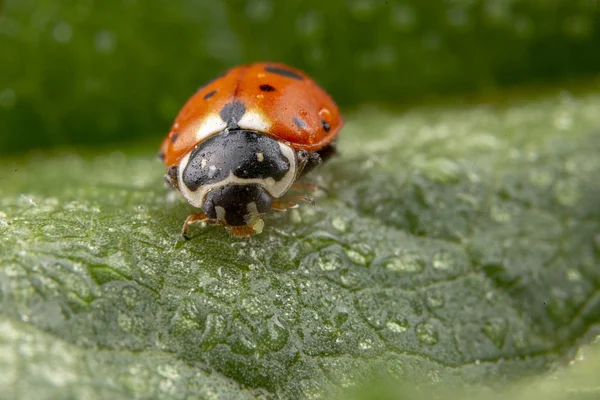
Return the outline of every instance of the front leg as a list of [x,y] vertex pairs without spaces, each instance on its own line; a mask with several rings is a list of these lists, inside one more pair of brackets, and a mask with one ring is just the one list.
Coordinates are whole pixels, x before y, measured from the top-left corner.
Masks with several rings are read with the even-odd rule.
[[196,222],[201,222],[206,221],[210,218],[205,215],[206,214],[200,213],[196,213],[198,214],[192,214],[187,217],[183,225],[181,234],[184,239],[186,240],[190,240],[189,236],[188,235],[189,225]]

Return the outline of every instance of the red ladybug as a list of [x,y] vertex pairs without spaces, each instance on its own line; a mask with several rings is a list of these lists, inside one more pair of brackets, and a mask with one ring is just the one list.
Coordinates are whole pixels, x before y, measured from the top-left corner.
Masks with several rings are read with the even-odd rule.
[[[235,67],[202,87],[189,99],[177,116],[167,137],[162,143],[159,155],[167,167],[165,178],[170,185],[180,191],[191,205],[200,209],[201,213],[189,215],[184,224],[182,234],[187,239],[188,224],[199,220],[225,225],[234,236],[246,236],[262,231],[264,214],[271,209],[283,210],[294,203],[279,201],[296,180],[335,153],[334,140],[344,123],[337,106],[328,94],[303,72],[285,65],[276,63],[257,63]],[[295,196],[311,202],[307,196]]]

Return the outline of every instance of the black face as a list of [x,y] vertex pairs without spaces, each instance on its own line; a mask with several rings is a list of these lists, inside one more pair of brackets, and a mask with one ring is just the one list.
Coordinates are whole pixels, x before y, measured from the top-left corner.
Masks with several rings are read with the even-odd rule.
[[290,169],[289,160],[282,154],[280,146],[276,140],[258,132],[245,130],[232,130],[232,131],[220,133],[209,138],[196,147],[191,154],[187,165],[182,174],[183,182],[190,190],[195,191],[201,186],[217,183],[224,180],[232,173],[235,177],[243,179],[263,179],[271,177],[276,181],[280,181]]
[[265,213],[271,208],[272,202],[271,196],[261,187],[255,184],[247,185],[230,185],[211,190],[207,195],[202,208],[205,215],[210,218],[225,221],[228,226],[238,226],[247,225],[249,219],[253,213]]
[[247,225],[249,218],[255,213],[265,213],[271,208],[272,197],[262,185],[254,183],[245,183],[244,179],[264,179],[271,178],[278,182],[282,180],[292,167],[288,159],[282,152],[278,142],[266,135],[253,131],[238,129],[224,132],[214,135],[198,145],[192,152],[182,175],[183,184],[193,192],[206,185],[213,186],[204,199],[202,209],[205,215],[211,219],[220,220],[231,226]]

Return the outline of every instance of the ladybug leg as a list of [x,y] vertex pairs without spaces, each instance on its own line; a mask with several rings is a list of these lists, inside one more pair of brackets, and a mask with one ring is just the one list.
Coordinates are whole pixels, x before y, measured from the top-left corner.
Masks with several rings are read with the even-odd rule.
[[319,190],[324,191],[322,192],[328,193],[328,189],[320,185],[314,183],[308,182],[295,182],[292,186],[291,190],[306,192],[306,191],[311,192],[315,192]]
[[178,167],[176,166],[172,166],[167,170],[167,174],[164,175],[164,179],[169,189],[178,189]]
[[309,203],[314,206],[315,202],[311,197],[304,195],[296,195],[285,201],[275,201],[272,205],[272,209],[276,211],[285,211],[288,209],[293,209],[299,206],[295,200],[301,200]]
[[198,222],[207,221],[209,218],[205,215],[202,213],[198,213],[196,214],[192,214],[187,217],[183,225],[181,234],[184,239],[186,240],[190,240],[189,236],[188,235],[189,225],[193,223]]

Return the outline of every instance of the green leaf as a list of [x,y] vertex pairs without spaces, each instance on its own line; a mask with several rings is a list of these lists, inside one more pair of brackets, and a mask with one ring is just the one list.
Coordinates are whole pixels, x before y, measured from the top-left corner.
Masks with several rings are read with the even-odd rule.
[[370,375],[372,368],[414,384],[436,382],[446,387],[469,384],[503,387],[505,382],[543,374],[568,363],[596,332],[600,316],[600,185],[599,95],[561,95],[508,105],[418,109],[399,115],[368,109],[353,113],[340,137],[340,155],[311,178],[329,190],[316,194],[317,205],[270,215],[264,233],[248,239],[233,239],[220,227],[193,226],[191,242],[179,241],[180,226],[191,209],[176,193],[167,193],[162,184],[163,168],[150,151],[105,152],[100,154],[35,153],[23,159],[3,161],[0,170],[0,299],[0,386],[8,398],[71,397],[234,398],[255,397],[318,398],[339,387],[351,387]]

